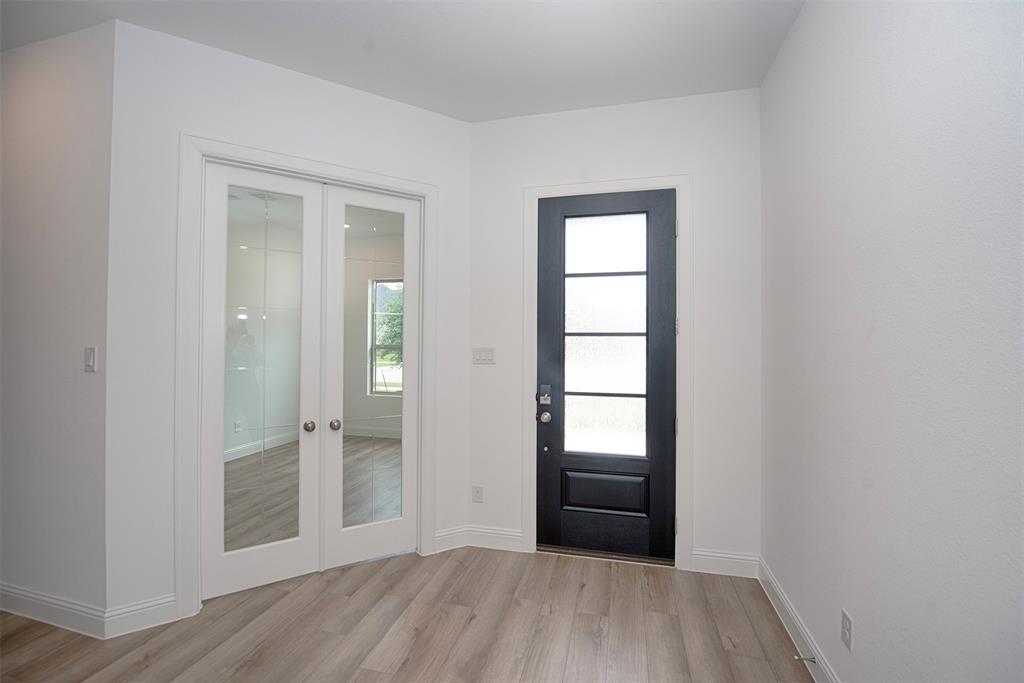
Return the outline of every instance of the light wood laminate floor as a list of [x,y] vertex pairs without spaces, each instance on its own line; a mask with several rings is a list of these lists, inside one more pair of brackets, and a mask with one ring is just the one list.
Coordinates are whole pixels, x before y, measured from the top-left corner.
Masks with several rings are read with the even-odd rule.
[[209,600],[197,616],[104,642],[3,612],[0,618],[0,676],[5,683],[144,681],[254,681],[563,681],[810,682],[806,669],[793,661],[794,647],[757,581],[678,571],[670,568],[544,553],[528,554],[464,547],[428,557],[408,555],[332,570]]

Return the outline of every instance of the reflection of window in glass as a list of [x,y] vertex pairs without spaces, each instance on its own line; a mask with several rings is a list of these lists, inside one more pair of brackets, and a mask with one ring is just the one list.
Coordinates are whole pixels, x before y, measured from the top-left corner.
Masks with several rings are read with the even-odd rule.
[[402,342],[403,338],[403,281],[394,279],[371,280],[370,287],[370,310],[369,387],[371,395],[401,395],[403,382]]

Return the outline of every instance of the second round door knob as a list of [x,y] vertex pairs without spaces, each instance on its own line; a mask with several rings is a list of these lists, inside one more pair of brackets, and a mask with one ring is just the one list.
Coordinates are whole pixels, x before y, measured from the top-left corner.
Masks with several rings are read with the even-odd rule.
[[303,425],[303,429],[307,432],[313,432],[316,428],[316,423],[311,420],[307,420]]

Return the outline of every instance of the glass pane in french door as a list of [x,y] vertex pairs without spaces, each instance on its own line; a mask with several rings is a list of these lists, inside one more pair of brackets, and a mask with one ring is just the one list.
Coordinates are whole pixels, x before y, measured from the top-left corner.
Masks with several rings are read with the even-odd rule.
[[565,218],[564,226],[564,311],[564,452],[636,456],[647,456],[646,419],[647,397],[647,215],[642,213]]
[[296,537],[299,531],[299,393],[303,201],[301,197],[230,185],[228,199],[224,403],[224,551],[230,551]]
[[402,517],[402,439],[404,292],[404,214],[350,205],[345,210],[343,422],[342,427],[342,523],[345,528]]

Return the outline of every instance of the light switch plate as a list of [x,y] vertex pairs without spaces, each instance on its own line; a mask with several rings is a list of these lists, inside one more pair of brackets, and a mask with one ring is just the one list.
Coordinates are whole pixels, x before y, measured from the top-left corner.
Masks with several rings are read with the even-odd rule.
[[93,346],[87,346],[84,350],[84,372],[89,373],[95,373],[97,370],[97,347]]
[[496,363],[495,358],[495,347],[475,347],[472,349],[473,355],[473,364],[480,365],[492,365]]

